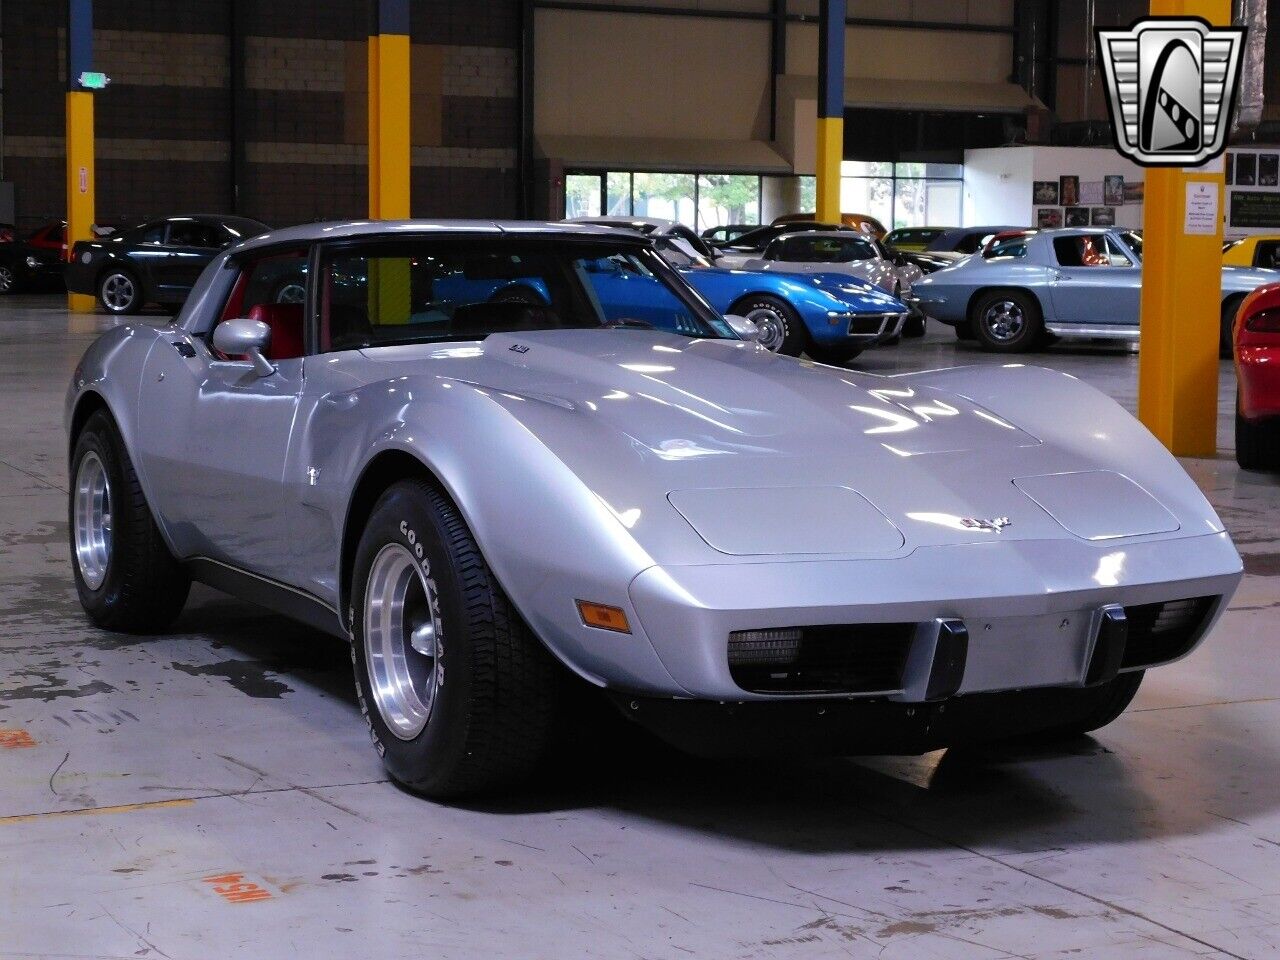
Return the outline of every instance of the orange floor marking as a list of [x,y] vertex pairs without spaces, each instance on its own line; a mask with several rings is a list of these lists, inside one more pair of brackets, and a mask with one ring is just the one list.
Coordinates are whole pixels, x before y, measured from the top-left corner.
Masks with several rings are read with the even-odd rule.
[[26,730],[18,729],[8,729],[0,728],[0,749],[11,749],[36,747],[37,743]]

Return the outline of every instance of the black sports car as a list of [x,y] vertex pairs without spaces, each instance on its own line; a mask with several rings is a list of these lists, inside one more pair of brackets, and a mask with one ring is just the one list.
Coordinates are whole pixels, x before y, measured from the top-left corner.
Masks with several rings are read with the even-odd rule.
[[55,290],[60,288],[64,264],[60,251],[36,246],[24,240],[0,243],[0,295],[33,290]]
[[65,272],[66,285],[69,292],[95,295],[108,313],[132,315],[151,302],[167,305],[181,305],[205,266],[223,249],[233,244],[268,231],[266,224],[248,218],[216,215],[172,216],[119,231],[104,239],[76,242]]

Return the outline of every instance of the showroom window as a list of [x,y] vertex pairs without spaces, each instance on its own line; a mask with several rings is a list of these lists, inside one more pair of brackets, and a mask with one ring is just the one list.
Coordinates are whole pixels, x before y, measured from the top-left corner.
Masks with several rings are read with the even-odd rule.
[[603,173],[571,173],[566,176],[565,217],[609,215],[675,220],[692,227],[699,232],[719,226],[734,224],[757,225],[760,221],[761,184],[759,175],[716,173],[671,173],[632,171],[610,171]]
[[[890,229],[925,226],[947,227],[960,225],[962,217],[963,191],[963,164],[874,161],[844,161],[841,165],[841,212],[870,215]],[[800,203],[802,212],[816,212],[816,177],[800,177]]]

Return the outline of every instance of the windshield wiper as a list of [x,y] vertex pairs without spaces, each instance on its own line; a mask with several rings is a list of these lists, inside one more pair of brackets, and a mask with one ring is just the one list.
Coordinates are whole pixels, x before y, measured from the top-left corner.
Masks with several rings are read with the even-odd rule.
[[657,329],[654,325],[646,321],[630,318],[622,318],[603,322],[602,327],[606,329],[635,328],[633,329],[648,329],[652,330]]

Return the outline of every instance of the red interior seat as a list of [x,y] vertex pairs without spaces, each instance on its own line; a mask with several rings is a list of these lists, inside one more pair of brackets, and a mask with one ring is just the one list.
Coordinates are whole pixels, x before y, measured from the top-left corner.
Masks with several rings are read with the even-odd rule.
[[294,303],[265,303],[256,305],[249,311],[248,318],[266,323],[271,329],[270,343],[265,353],[266,359],[276,361],[300,357],[304,355],[303,326],[303,311],[302,304]]

